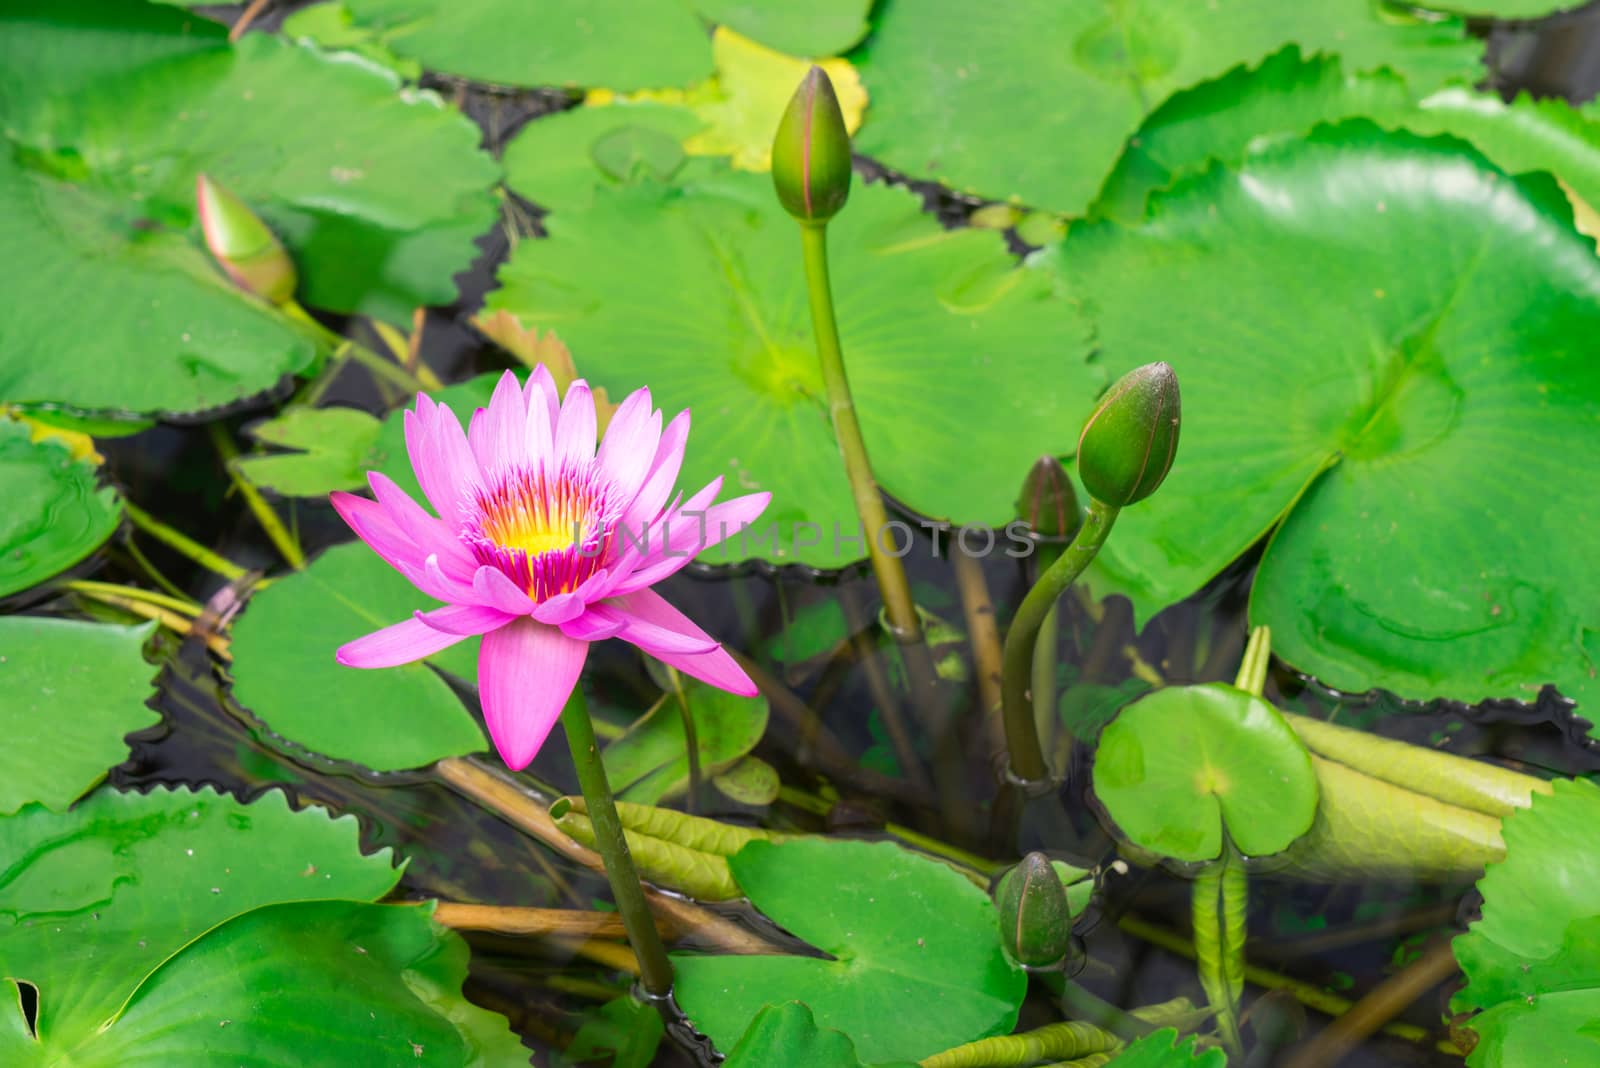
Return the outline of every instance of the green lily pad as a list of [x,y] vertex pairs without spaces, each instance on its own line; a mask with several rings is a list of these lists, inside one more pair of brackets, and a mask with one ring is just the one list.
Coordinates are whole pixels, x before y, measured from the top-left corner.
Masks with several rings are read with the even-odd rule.
[[[1183,446],[1163,491],[1125,513],[1089,575],[1097,589],[1128,592],[1141,619],[1194,591],[1267,532],[1273,532],[1252,589],[1251,622],[1271,626],[1278,655],[1342,690],[1382,687],[1407,697],[1529,697],[1546,681],[1582,701],[1595,667],[1583,635],[1600,633],[1600,576],[1591,565],[1600,548],[1600,501],[1573,469],[1573,457],[1600,454],[1600,366],[1583,346],[1600,328],[1600,257],[1572,228],[1566,200],[1548,179],[1512,181],[1459,142],[1383,132],[1358,122],[1271,146],[1234,171],[1213,170],[1155,199],[1150,222],[1133,230],[1107,223],[1079,227],[1046,260],[1061,271],[1067,290],[1093,307],[1101,355],[1113,372],[1168,357],[1182,380],[1186,403]],[[1552,541],[1538,524],[1508,517],[1558,514],[1568,535]]]
[[[695,417],[681,482],[695,486],[725,475],[729,492],[770,489],[774,500],[757,527],[710,550],[705,559],[722,562],[752,558],[835,569],[866,556],[858,521],[828,417],[825,393],[813,344],[796,225],[780,208],[766,176],[724,172],[679,186],[646,185],[597,190],[590,210],[551,215],[549,239],[522,243],[501,272],[487,309],[506,309],[531,325],[554,328],[577,354],[588,377],[618,398],[647,383],[664,411],[691,407]],[[1017,269],[998,234],[943,230],[905,190],[863,184],[829,228],[837,316],[859,419],[878,480],[888,492],[920,514],[1001,528],[1013,517],[1015,486],[1039,455],[1066,448],[1104,379],[1086,360],[1087,337],[1068,304],[1052,301],[1037,274]],[[906,547],[909,528],[882,532],[885,543]]]
[[[118,1044],[126,1039],[118,1022],[104,1029],[180,950],[221,923],[267,904],[336,898],[374,900],[391,890],[399,876],[387,851],[363,857],[355,818],[330,819],[321,809],[291,810],[283,794],[271,791],[247,806],[207,788],[196,792],[159,790],[143,795],[102,791],[60,815],[33,805],[0,822],[0,855],[12,859],[0,875],[0,953],[6,979],[38,989],[38,1013],[32,1036],[22,1027],[16,991],[0,998],[0,1060],[8,1064],[134,1063],[130,1060],[80,1058],[78,1051],[91,1043]],[[192,999],[188,1013],[204,1012],[213,989],[203,985],[179,987]],[[149,1063],[189,1063],[159,1059]]]
[[[766,1006],[756,1016],[725,1061],[727,1068],[868,1068],[859,1058],[851,1038],[838,1030],[818,1028],[809,1006],[796,1000]],[[907,1061],[898,1065],[879,1065],[875,1068],[911,1068]]]
[[1558,12],[1573,9],[1583,5],[1584,0],[1430,0],[1423,6],[1434,10],[1454,12],[1464,15],[1505,20],[1525,20],[1541,18]]
[[232,630],[234,698],[283,738],[316,753],[383,771],[423,766],[449,756],[484,751],[488,746],[479,724],[431,664],[462,679],[475,680],[479,638],[470,638],[423,661],[391,668],[364,670],[338,665],[334,654],[342,644],[436,606],[361,541],[329,548],[304,571],[288,575],[253,596]]
[[[669,693],[622,735],[605,747],[602,757],[612,786],[622,800],[652,805],[687,788],[689,767],[681,708],[675,695]],[[693,713],[701,773],[709,777],[732,767],[762,739],[769,715],[765,697],[746,698],[685,678],[685,696]]]
[[382,428],[380,421],[358,409],[332,407],[320,409],[292,409],[251,429],[252,436],[266,444],[297,452],[286,454],[268,454],[243,457],[234,462],[242,474],[253,483],[287,496],[322,497],[333,491],[366,488],[366,471],[379,466],[388,455],[378,452],[377,444]]
[[676,165],[665,166],[657,159],[649,169],[658,179],[671,179],[684,164],[680,145],[704,127],[705,121],[685,106],[648,101],[624,102],[603,106],[578,107],[531,121],[506,145],[503,159],[507,184],[519,194],[549,210],[559,212],[579,210],[590,206],[597,186],[627,184],[638,172],[632,167],[617,175],[615,168],[602,168],[595,158],[596,147],[623,132],[647,130],[666,135],[679,150]]
[[1227,684],[1215,684],[1163,688],[1129,705],[1101,733],[1093,769],[1093,793],[1125,837],[1138,847],[1179,861],[1204,862],[1222,856],[1225,835],[1246,856],[1264,856],[1282,851],[1312,826],[1318,806],[1318,785],[1309,754],[1280,714],[1267,701]]
[[1118,1068],[1226,1068],[1227,1056],[1219,1047],[1202,1051],[1197,1048],[1195,1035],[1179,1040],[1176,1028],[1165,1028],[1138,1040],[1117,1055],[1110,1063]]
[[[529,1055],[503,1017],[470,1004],[459,992],[467,971],[468,947],[458,935],[431,922],[431,906],[369,904],[349,901],[308,901],[264,906],[222,923],[169,958],[135,990],[110,1029],[85,1036],[70,1052],[71,1064],[91,1068],[174,1065],[198,1068],[232,1068],[240,1064],[425,1064],[465,1068],[494,1068],[528,1063]],[[23,1068],[61,1064],[56,1051],[15,1039],[7,1063]]]
[[0,521],[0,597],[29,588],[78,563],[114,533],[121,519],[121,501],[112,489],[97,487],[97,471],[90,463],[73,460],[67,448],[54,441],[31,442],[28,426],[0,418],[0,495],[7,503]]
[[1396,75],[1386,70],[1350,74],[1336,56],[1303,58],[1292,48],[1274,55],[1255,69],[1242,68],[1173,97],[1146,120],[1107,181],[1091,213],[1135,224],[1143,219],[1150,194],[1219,160],[1236,166],[1270,140],[1300,139],[1317,125],[1365,116],[1385,127],[1428,135],[1449,134],[1469,141],[1501,169],[1514,174],[1545,170],[1562,178],[1586,203],[1600,203],[1600,127],[1591,110],[1577,109],[1559,99],[1535,100],[1524,94],[1508,104],[1498,96],[1459,86],[1444,88],[1418,101]]
[[372,31],[376,40],[395,55],[417,61],[426,69],[473,80],[508,86],[602,86],[627,90],[685,85],[709,75],[712,66],[707,31],[688,4],[678,2],[639,4],[633,0],[551,0],[538,4],[507,4],[497,0],[343,0],[355,25]]
[[586,1013],[578,1030],[565,1051],[565,1057],[556,1063],[564,1065],[584,1065],[599,1062],[609,1064],[610,1068],[650,1068],[665,1033],[661,1015],[655,1008],[624,994]]
[[32,801],[61,810],[90,788],[127,755],[124,735],[158,722],[160,716],[146,704],[153,693],[154,668],[143,659],[142,650],[156,623],[122,626],[29,616],[0,617],[0,735],[9,740],[0,754],[0,814],[10,814]]
[[282,235],[300,269],[302,302],[408,321],[412,307],[454,300],[453,275],[472,262],[475,238],[493,224],[498,167],[477,148],[478,130],[430,93],[397,92],[398,78],[374,66],[254,33],[229,46],[225,28],[171,7],[128,0],[85,0],[65,8],[45,0],[30,0],[0,13],[0,108],[7,116],[0,157],[0,199],[12,207],[0,222],[0,253],[15,267],[0,303],[6,356],[0,391],[14,402],[55,402],[85,410],[191,412],[229,403],[307,368],[317,351],[308,333],[230,285],[202,246],[193,203],[196,174],[209,173],[246,200]]
[[758,807],[774,803],[780,794],[782,785],[780,775],[774,767],[757,757],[747,755],[739,759],[728,768],[712,777],[712,785],[724,796],[738,803]]
[[1064,8],[1053,0],[1033,0],[1008,7],[1003,17],[973,19],[963,0],[925,0],[888,9],[857,61],[874,103],[856,147],[907,174],[938,179],[963,190],[1077,216],[1092,201],[1126,142],[1149,113],[1181,89],[1215,78],[1241,63],[1255,63],[1290,43],[1308,54],[1326,51],[1344,56],[1351,71],[1392,68],[1419,94],[1450,82],[1472,83],[1479,78],[1480,46],[1465,37],[1460,19],[1414,19],[1386,14],[1370,0],[1314,0],[1289,6],[1270,0],[1084,2]]
[[343,49],[352,51],[391,70],[408,82],[418,82],[422,73],[421,65],[414,60],[400,58],[384,46],[371,29],[356,26],[349,10],[340,0],[324,0],[293,12],[282,22],[282,32],[293,39],[307,39],[326,49],[334,50]]
[[1557,780],[1550,795],[1535,795],[1531,808],[1511,814],[1503,823],[1506,859],[1490,866],[1478,885],[1484,899],[1481,918],[1453,946],[1468,982],[1452,1001],[1453,1011],[1484,1010],[1467,1023],[1480,1038],[1467,1063],[1474,1068],[1534,1068],[1539,1065],[1588,1063],[1600,1053],[1600,901],[1593,889],[1600,884],[1600,846],[1594,830],[1600,817],[1600,787],[1585,780]]
[[602,87],[619,90],[683,87],[712,74],[711,48],[705,20],[718,22],[769,47],[795,55],[818,57],[844,52],[865,36],[871,0],[827,0],[803,4],[788,0],[699,0],[641,5],[630,0],[553,0],[537,5],[504,4],[498,0],[342,0],[344,33],[365,33],[362,43],[441,73],[506,86]]
[[853,1038],[858,1056],[866,1061],[915,1060],[975,1038],[1011,1031],[1026,987],[1026,974],[1007,960],[999,942],[994,907],[985,894],[950,868],[887,843],[802,839],[778,843],[751,841],[730,860],[734,874],[753,904],[772,920],[833,957],[675,955],[677,999],[691,1020],[721,1048],[731,1050],[765,1006],[798,999],[809,1006],[819,1027],[841,1030]]

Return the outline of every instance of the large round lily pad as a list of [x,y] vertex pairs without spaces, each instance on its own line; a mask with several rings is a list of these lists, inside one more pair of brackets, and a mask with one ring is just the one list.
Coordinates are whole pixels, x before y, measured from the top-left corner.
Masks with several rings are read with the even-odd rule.
[[863,1062],[915,1060],[972,1039],[1010,1032],[1027,985],[1025,973],[1007,960],[1000,944],[994,909],[986,894],[946,866],[890,844],[803,839],[780,843],[750,842],[729,861],[735,878],[763,914],[832,957],[675,955],[677,999],[691,1020],[723,1049],[731,1050],[766,1005],[798,1000],[810,1007],[818,1027],[847,1033]]
[[1467,1063],[1474,1068],[1538,1068],[1543,1065],[1590,1063],[1600,1051],[1595,1032],[1600,1028],[1600,902],[1594,890],[1600,883],[1600,788],[1583,780],[1557,780],[1550,796],[1535,795],[1530,809],[1511,814],[1503,824],[1507,859],[1490,867],[1478,885],[1484,899],[1482,917],[1453,946],[1469,982],[1451,1003],[1456,1011],[1484,1010],[1467,1024],[1480,1038]]
[[1155,199],[1150,222],[1133,230],[1107,223],[1081,227],[1049,258],[1069,291],[1091,307],[1102,357],[1113,371],[1167,358],[1182,379],[1186,404],[1183,448],[1162,491],[1125,515],[1091,573],[1098,588],[1128,592],[1142,618],[1190,593],[1275,527],[1254,584],[1251,621],[1271,626],[1279,655],[1341,689],[1386,688],[1409,697],[1529,697],[1546,682],[1581,700],[1592,684],[1600,624],[1600,503],[1583,471],[1588,457],[1600,454],[1600,263],[1592,243],[1573,232],[1565,198],[1549,179],[1512,180],[1458,141],[1389,134],[1358,122],[1273,146],[1232,171],[1214,170]]
[[373,900],[388,892],[399,876],[387,852],[363,857],[354,818],[331,819],[322,810],[291,811],[282,793],[269,792],[249,806],[209,790],[158,790],[146,795],[102,791],[64,814],[32,806],[0,822],[0,855],[9,859],[0,873],[0,954],[6,980],[33,984],[40,997],[30,1046],[16,1045],[18,1001],[0,996],[0,1050],[33,1048],[45,1063],[56,1063],[115,1016],[141,983],[184,945],[224,921],[269,903],[334,898]]
[[53,809],[65,808],[127,756],[124,735],[157,722],[159,715],[145,704],[153,693],[152,679],[156,669],[145,662],[141,650],[156,624],[125,626],[21,615],[0,618],[0,736],[8,740],[0,752],[0,815],[12,813],[32,801]]
[[[591,208],[549,217],[550,239],[522,243],[504,268],[487,308],[508,310],[530,325],[554,328],[573,350],[587,376],[618,398],[647,383],[664,411],[691,407],[694,421],[681,483],[697,486],[721,474],[731,490],[771,490],[774,502],[750,537],[735,536],[710,552],[713,560],[757,559],[835,568],[865,557],[859,526],[831,425],[813,341],[796,223],[781,210],[766,176],[726,172],[676,186],[652,183],[597,191]],[[1041,275],[1017,269],[999,236],[974,230],[946,231],[919,210],[913,193],[877,185],[859,185],[829,231],[837,315],[856,407],[878,480],[885,489],[919,514],[1000,528],[1013,518],[1016,488],[1037,456],[1067,450],[1103,381],[1103,372],[1087,363],[1086,334],[1069,303],[1052,299]],[[906,548],[906,533],[889,530],[884,543]]]
[[1174,96],[1149,116],[1121,156],[1091,213],[1133,223],[1142,220],[1150,194],[1219,160],[1236,166],[1270,140],[1301,139],[1317,125],[1363,116],[1385,126],[1427,135],[1448,134],[1467,140],[1504,171],[1515,174],[1546,170],[1560,177],[1577,197],[1591,205],[1600,203],[1600,126],[1593,107],[1577,108],[1560,99],[1535,100],[1525,94],[1508,103],[1496,95],[1454,85],[1417,99],[1399,77],[1389,70],[1353,73],[1336,56],[1303,57],[1291,47],[1253,68],[1243,68]]
[[342,0],[350,28],[367,35],[364,43],[445,74],[508,86],[598,86],[621,90],[681,87],[702,80],[713,72],[707,20],[720,23],[769,47],[798,56],[824,57],[847,50],[865,35],[871,0],[700,0],[642,3],[631,0],[547,0],[541,4],[506,3],[501,0]]
[[337,664],[334,653],[343,643],[411,617],[415,611],[438,607],[362,542],[352,542],[327,550],[304,571],[284,577],[254,596],[233,628],[233,696],[277,734],[315,753],[382,771],[418,767],[449,756],[481,751],[488,747],[480,727],[433,665],[460,678],[475,681],[479,638],[467,639],[421,662],[366,671]]
[[1055,0],[1031,0],[1006,7],[1003,17],[974,19],[964,0],[922,0],[889,4],[857,61],[874,103],[857,148],[917,177],[937,178],[965,190],[1071,214],[1081,213],[1146,115],[1178,90],[1217,77],[1240,63],[1254,63],[1291,43],[1307,53],[1331,51],[1345,57],[1351,70],[1395,69],[1420,93],[1451,81],[1472,82],[1478,79],[1480,46],[1465,37],[1460,19],[1413,19],[1385,12],[1370,0],[1308,0],[1288,6],[1277,0],[1090,0],[1065,6]]
[[477,129],[431,94],[398,91],[398,78],[374,66],[254,33],[230,47],[223,27],[172,7],[129,0],[85,0],[68,5],[26,0],[0,10],[0,110],[6,117],[0,156],[0,254],[11,267],[0,303],[0,388],[8,400],[57,402],[82,409],[190,412],[228,403],[306,368],[316,352],[308,334],[230,285],[202,248],[193,205],[195,176],[204,171],[231,187],[280,231],[300,269],[302,302],[408,321],[413,306],[454,300],[452,276],[472,261],[475,237],[492,225],[497,166],[476,148]]
[[113,490],[97,486],[98,476],[92,464],[74,459],[66,446],[51,440],[33,442],[27,425],[0,418],[0,497],[6,504],[0,512],[0,597],[27,589],[78,563],[111,535],[121,519],[121,502]]
[[1266,700],[1230,685],[1215,684],[1163,688],[1127,706],[1101,733],[1092,771],[1095,795],[1126,838],[1142,849],[1180,861],[1201,862],[1218,859],[1227,840],[1248,857],[1280,853],[1311,827],[1317,810],[1318,785],[1309,754],[1280,714]]

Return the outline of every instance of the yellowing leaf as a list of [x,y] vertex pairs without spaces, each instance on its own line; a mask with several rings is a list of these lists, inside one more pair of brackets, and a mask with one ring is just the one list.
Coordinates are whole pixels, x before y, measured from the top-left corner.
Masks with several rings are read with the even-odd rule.
[[[650,102],[687,107],[706,123],[706,128],[685,140],[684,149],[692,155],[730,155],[734,167],[759,172],[769,171],[771,141],[784,109],[813,60],[791,56],[766,47],[722,26],[714,32],[712,47],[716,72],[712,78],[688,90],[647,90],[622,96],[604,88],[591,91],[584,102],[590,107],[635,102]],[[854,67],[843,58],[816,60],[832,81],[848,128],[852,134],[860,127],[868,96]]]
[[86,460],[95,465],[104,463],[104,457],[96,450],[93,440],[88,434],[52,425],[34,418],[15,410],[5,411],[7,416],[24,424],[29,428],[31,441],[36,443],[45,440],[53,440],[67,448],[73,460]]
[[[479,331],[530,368],[543,364],[549,370],[559,391],[564,394],[568,386],[579,377],[571,352],[553,331],[546,331],[542,336],[536,328],[525,327],[519,318],[502,308],[489,315],[480,313],[471,321]],[[603,433],[617,406],[609,401],[605,388],[593,388],[598,430]]]

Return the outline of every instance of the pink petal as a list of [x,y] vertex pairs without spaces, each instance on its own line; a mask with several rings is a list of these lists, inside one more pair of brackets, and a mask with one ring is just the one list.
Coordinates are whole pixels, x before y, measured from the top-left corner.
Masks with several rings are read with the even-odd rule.
[[548,405],[540,399],[543,395],[539,394],[526,408],[524,441],[519,445],[518,455],[532,467],[550,463],[554,448],[555,418],[551,414],[553,410],[558,412],[553,401]]
[[599,466],[624,498],[631,500],[637,493],[654,464],[661,436],[661,414],[652,407],[650,391],[642,387],[627,398],[612,417],[597,454]]
[[651,469],[637,495],[624,514],[623,522],[633,531],[657,518],[671,495],[681,469],[690,425],[690,413],[686,409],[673,419],[664,430]]
[[[761,492],[722,502],[704,510],[704,517],[676,515],[670,525],[664,525],[663,536],[668,540],[665,549],[643,566],[639,566],[624,580],[617,583],[612,590],[612,594],[627,594],[654,584],[682,569],[696,555],[738,533],[760,516],[770,502],[771,493]],[[684,511],[693,511],[686,505]]]
[[526,406],[521,387],[513,373],[508,370],[501,377],[486,409],[479,409],[473,417],[468,439],[479,467],[483,472],[493,472],[524,459],[526,443]]
[[440,565],[438,555],[429,555],[419,572],[409,567],[402,572],[420,590],[435,599],[449,603],[476,603],[477,599],[470,584],[444,572]]
[[508,624],[517,617],[486,607],[475,605],[448,605],[441,608],[427,612],[417,611],[414,618],[443,633],[461,636],[475,636]]
[[409,568],[415,568],[422,554],[417,546],[401,531],[380,504],[340,490],[330,494],[330,501],[338,513],[358,536],[392,567],[403,573]]
[[461,504],[477,496],[480,480],[479,469],[461,425],[447,405],[442,403],[437,406],[432,431],[423,441],[421,462],[413,455],[415,472],[426,496],[442,519],[453,521],[459,516]]
[[[536,408],[542,408],[544,414],[543,425],[549,428],[552,434],[559,420],[560,396],[550,372],[544,364],[540,364],[532,372],[525,387],[525,402],[530,420],[534,417]],[[544,449],[534,455],[541,459],[548,456],[550,441],[546,441]]]
[[448,525],[428,513],[392,480],[380,472],[374,471],[368,473],[369,485],[388,517],[402,533],[412,541],[424,555],[437,554],[443,567],[455,577],[464,578],[469,576],[476,563]]
[[740,696],[753,697],[759,695],[759,690],[744,671],[726,651],[720,647],[708,653],[687,655],[652,652],[652,656],[688,675],[717,688]]
[[513,615],[526,616],[532,612],[535,604],[525,591],[495,567],[484,565],[478,569],[473,578],[473,588],[477,602]]
[[531,615],[536,621],[549,625],[556,626],[576,618],[584,613],[587,607],[587,600],[578,590],[549,597],[534,606]]
[[590,462],[595,457],[596,435],[596,418],[592,394],[585,381],[577,380],[567,388],[555,434],[553,462],[557,468],[568,469],[580,467]]
[[613,637],[620,633],[624,625],[623,620],[614,614],[607,616],[598,615],[591,610],[575,618],[559,625],[562,632],[575,639],[587,642],[593,642]]
[[521,618],[486,635],[480,652],[479,673],[480,697],[491,738],[506,765],[515,771],[524,768],[535,756],[558,719],[578,679],[589,647],[587,642],[572,639],[556,629]]
[[357,668],[385,668],[409,663],[434,654],[463,640],[464,635],[445,633],[413,617],[345,644],[337,650],[336,659],[341,665]]
[[686,654],[703,654],[718,647],[718,643],[684,615],[653,591],[642,590],[628,597],[596,604],[589,611],[602,619],[619,618],[624,625],[618,636],[654,655],[661,653]]

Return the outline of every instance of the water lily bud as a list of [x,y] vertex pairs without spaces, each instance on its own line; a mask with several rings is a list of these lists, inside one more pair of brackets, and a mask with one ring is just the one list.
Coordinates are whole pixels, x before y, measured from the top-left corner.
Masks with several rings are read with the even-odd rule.
[[1030,470],[1017,503],[1017,514],[1036,535],[1049,538],[1071,538],[1081,524],[1076,492],[1065,468],[1054,456],[1046,455],[1041,457]]
[[240,288],[274,304],[284,304],[292,298],[297,284],[297,274],[292,260],[267,225],[241,200],[230,191],[202,173],[196,180],[196,199],[206,245],[217,262]]
[[1072,948],[1072,915],[1066,891],[1055,869],[1043,853],[1032,852],[1002,878],[995,895],[1003,944],[1010,955],[1020,964],[1031,967],[1048,967],[1064,959]]
[[1131,370],[1114,384],[1085,423],[1079,442],[1077,460],[1079,475],[1092,498],[1120,509],[1152,495],[1166,477],[1176,452],[1180,429],[1180,391],[1176,375],[1169,363],[1156,362]]
[[772,177],[783,208],[802,222],[824,223],[842,208],[848,196],[851,174],[851,150],[848,132],[832,82],[821,68],[813,65],[801,82],[779,124],[772,149]]

